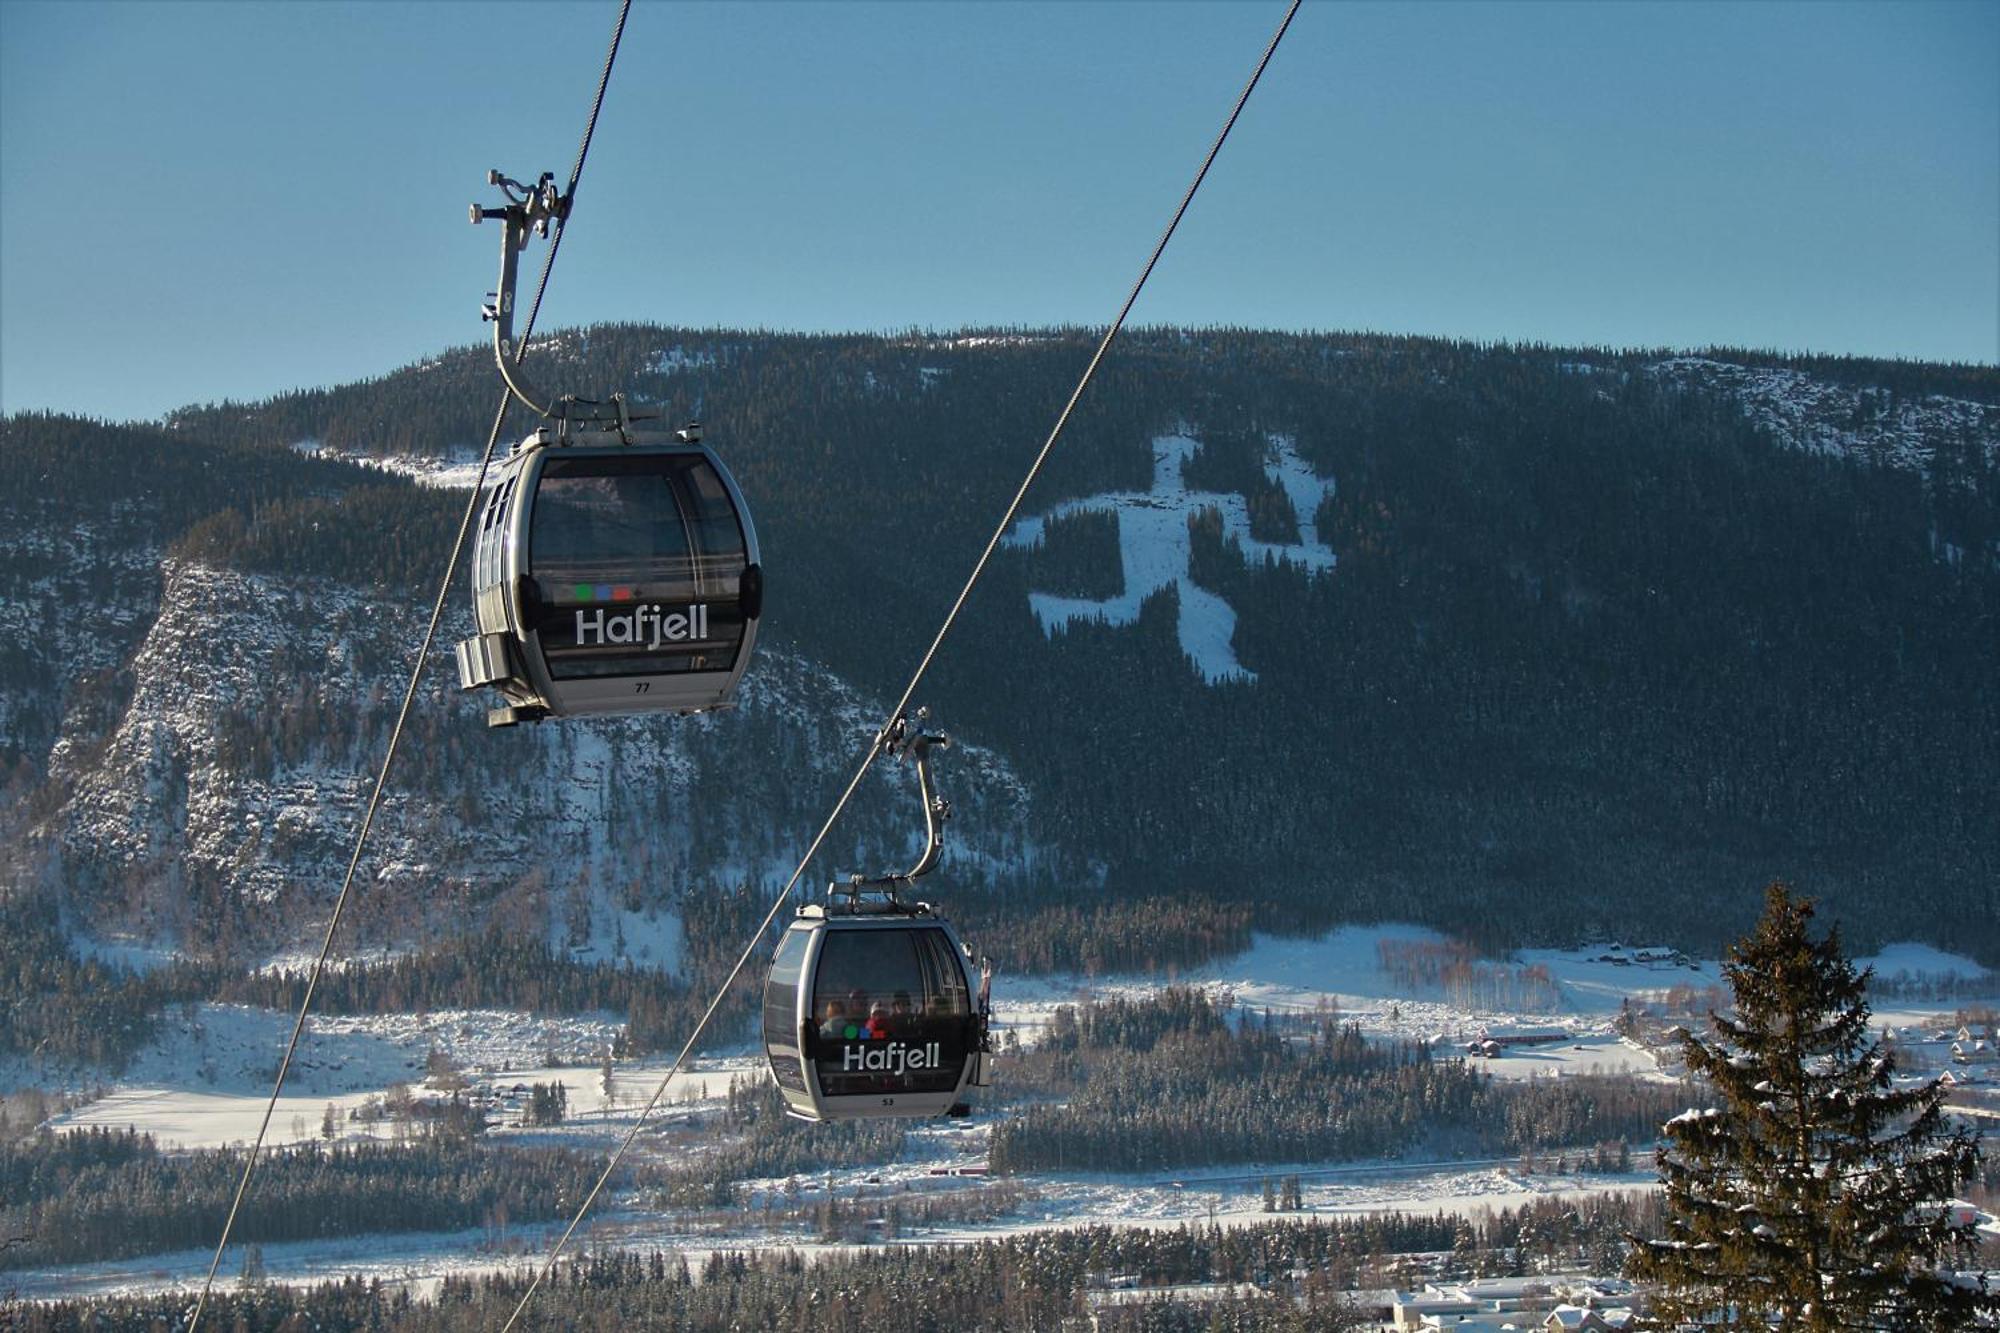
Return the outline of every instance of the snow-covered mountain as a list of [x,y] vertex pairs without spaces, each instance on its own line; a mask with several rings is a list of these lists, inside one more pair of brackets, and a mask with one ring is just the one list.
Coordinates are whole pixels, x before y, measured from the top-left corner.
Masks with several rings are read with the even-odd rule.
[[[1711,948],[1741,931],[1770,877],[1822,894],[1859,946],[1912,936],[1986,957],[2000,949],[2000,838],[1982,799],[2000,780],[2000,698],[1991,688],[2000,593],[2000,371],[1841,359],[1491,347],[1402,338],[1152,329],[1122,341],[1009,530],[924,689],[942,727],[979,742],[945,756],[940,779],[959,809],[941,877],[1011,923],[1008,943],[1048,965],[1094,916],[1133,958],[1198,959],[1250,929],[1400,918],[1517,946],[1606,932]],[[23,417],[5,423],[0,515],[0,726],[7,883],[46,885],[79,929],[252,954],[309,938],[339,882],[493,403],[488,353],[465,348],[367,383],[178,413],[160,428]],[[812,337],[614,326],[557,335],[537,351],[565,385],[618,387],[671,421],[700,415],[754,504],[769,583],[765,637],[736,711],[688,721],[568,723],[490,733],[437,650],[361,876],[354,943],[399,946],[491,921],[605,955],[671,957],[683,895],[783,880],[832,804],[1016,487],[1091,347],[1074,332]],[[918,838],[909,775],[874,778],[805,881],[897,868]],[[465,633],[462,588],[438,641]]]

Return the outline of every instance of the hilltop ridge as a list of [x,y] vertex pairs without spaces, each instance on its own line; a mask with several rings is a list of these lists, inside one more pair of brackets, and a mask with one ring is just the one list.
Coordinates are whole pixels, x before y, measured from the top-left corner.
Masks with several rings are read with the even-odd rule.
[[[1762,880],[1784,874],[1823,897],[1861,943],[1907,937],[2000,958],[2000,832],[1979,811],[2000,777],[2000,703],[1990,687],[2000,570],[2000,371],[1896,362],[1479,346],[1422,339],[1153,329],[1133,333],[1104,368],[922,700],[990,757],[953,763],[956,909],[1016,928],[1021,964],[1080,965],[1038,942],[1111,911],[1129,963],[1195,958],[1266,931],[1410,918],[1499,946],[1625,935],[1710,947],[1742,927]],[[379,749],[425,587],[440,565],[495,388],[482,350],[462,349],[361,384],[180,411],[153,428],[24,415],[5,422],[4,458],[35,484],[14,489],[1,559],[15,688],[0,711],[17,885],[56,885],[84,925],[153,922],[195,944],[268,945],[291,928],[275,903],[313,901]],[[1078,331],[815,337],[622,325],[556,333],[537,349],[543,380],[590,393],[618,386],[671,421],[701,417],[753,501],[770,571],[768,639],[735,717],[488,734],[437,665],[376,876],[417,907],[363,920],[388,934],[441,911],[483,922],[525,881],[559,924],[579,845],[590,848],[585,937],[699,894],[782,875],[835,785],[942,614],[1089,350]],[[912,833],[892,790],[825,871],[897,856]],[[1167,438],[1182,438],[1180,522],[1123,522],[1116,497],[1143,503]]]

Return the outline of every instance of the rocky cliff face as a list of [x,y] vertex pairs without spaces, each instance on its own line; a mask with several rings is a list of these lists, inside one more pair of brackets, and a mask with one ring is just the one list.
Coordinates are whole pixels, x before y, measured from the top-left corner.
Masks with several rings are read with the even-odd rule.
[[[194,947],[275,948],[314,937],[346,866],[400,697],[427,609],[324,580],[283,579],[169,557],[161,567],[158,612],[123,666],[134,686],[102,736],[80,720],[52,745],[48,775],[64,797],[31,828],[77,919],[95,930],[128,932]],[[351,938],[359,944],[411,944],[491,918],[591,954],[670,964],[676,952],[674,908],[682,893],[784,881],[885,710],[795,652],[762,650],[733,711],[685,719],[608,719],[486,731],[479,701],[458,694],[447,651],[434,651],[361,868]],[[941,779],[959,808],[941,877],[992,890],[1033,869],[1030,795],[998,754],[963,744],[940,760]],[[876,873],[909,861],[921,818],[913,779],[886,764],[807,882],[855,869]]]

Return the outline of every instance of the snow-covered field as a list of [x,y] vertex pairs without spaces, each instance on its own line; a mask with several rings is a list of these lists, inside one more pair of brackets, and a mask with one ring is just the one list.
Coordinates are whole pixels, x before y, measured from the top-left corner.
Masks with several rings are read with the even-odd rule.
[[[1442,937],[1415,926],[1345,927],[1315,940],[1258,936],[1244,954],[1188,971],[1175,980],[1231,999],[1243,1013],[1329,1017],[1358,1024],[1369,1037],[1430,1042],[1455,1053],[1480,1035],[1560,1034],[1560,1039],[1508,1047],[1483,1065],[1497,1077],[1527,1078],[1598,1072],[1666,1078],[1650,1053],[1614,1034],[1612,1024],[1624,1000],[1658,1001],[1676,986],[1704,991],[1722,980],[1713,961],[1633,963],[1648,950],[1530,950],[1516,956],[1519,966],[1544,968],[1557,990],[1555,1007],[1529,1012],[1471,1007],[1397,983],[1381,965],[1381,942],[1442,942]],[[434,1050],[476,1083],[502,1094],[539,1082],[564,1082],[573,1117],[627,1112],[649,1098],[670,1063],[658,1057],[616,1064],[611,1098],[602,1092],[601,1061],[623,1024],[615,1013],[541,1018],[515,1011],[455,1010],[388,1016],[315,1016],[310,1019],[272,1124],[273,1142],[293,1141],[299,1117],[317,1138],[325,1106],[333,1104],[342,1117],[398,1084],[421,1085]],[[210,1147],[253,1139],[293,1016],[236,1005],[206,1004],[167,1014],[159,1036],[139,1053],[107,1095],[59,1118],[56,1127],[132,1126],[178,1148]],[[1108,997],[1142,998],[1168,983],[1150,977],[1007,977],[994,980],[995,1027],[1031,1044],[1059,1006]],[[731,1076],[762,1078],[764,1066],[752,1051],[740,1050],[706,1055],[671,1085],[665,1103],[721,1097]],[[1898,945],[1866,961],[1883,977],[1974,978],[1985,974],[1975,964],[1921,945]],[[1947,1006],[1899,1002],[1878,1009],[1878,1023],[1905,1036],[1938,1028]],[[343,1133],[374,1133],[375,1129],[354,1121]]]
[[[1345,927],[1315,940],[1257,937],[1245,954],[1188,971],[1174,980],[1231,998],[1240,1012],[1353,1020],[1371,1037],[1440,1042],[1454,1052],[1479,1035],[1557,1037],[1481,1062],[1497,1077],[1534,1078],[1598,1071],[1666,1078],[1649,1054],[1611,1030],[1623,1001],[1660,1001],[1676,986],[1702,993],[1722,979],[1714,962],[1616,946],[1522,952],[1507,967],[1547,977],[1546,1002],[1529,1011],[1477,1007],[1397,981],[1383,961],[1399,947],[1443,943],[1442,938],[1413,926]],[[611,1013],[549,1020],[507,1011],[473,1010],[414,1015],[312,1018],[269,1133],[274,1145],[320,1137],[326,1107],[334,1107],[337,1137],[388,1137],[390,1120],[360,1118],[395,1084],[422,1085],[433,1050],[451,1062],[494,1113],[496,1140],[525,1135],[605,1153],[631,1126],[669,1068],[667,1057],[616,1063],[607,1095],[600,1062],[620,1023]],[[1297,1173],[1306,1209],[1322,1215],[1388,1210],[1500,1210],[1543,1196],[1651,1188],[1650,1164],[1638,1154],[1632,1174],[1565,1174],[1518,1161],[1281,1163],[1208,1171],[1138,1175],[1049,1173],[1007,1183],[1017,1194],[1001,1218],[905,1234],[898,1243],[965,1241],[1036,1227],[1105,1224],[1174,1227],[1190,1220],[1240,1226],[1264,1220],[1263,1181]],[[130,1126],[184,1149],[246,1142],[255,1136],[291,1016],[238,1006],[204,1005],[170,1014],[160,1034],[109,1092],[57,1118],[55,1127]],[[658,1246],[700,1258],[713,1249],[757,1243],[824,1249],[796,1230],[767,1235],[758,1230],[761,1207],[830,1188],[844,1199],[981,1192],[989,1127],[978,1119],[915,1127],[899,1162],[747,1184],[742,1227],[723,1233],[616,1201],[594,1222],[585,1245]],[[355,1271],[424,1287],[447,1273],[519,1264],[550,1242],[550,1227],[515,1227],[504,1238],[480,1231],[264,1246],[265,1269],[274,1280],[316,1280]],[[24,1297],[166,1288],[199,1281],[209,1256],[199,1249],[115,1263],[8,1275]],[[1169,984],[1164,977],[1003,978],[993,988],[997,1024],[1031,1043],[1059,1006],[1099,996],[1141,997]],[[768,1077],[754,1047],[706,1054],[669,1088],[650,1124],[669,1127],[718,1104],[734,1079]],[[1884,977],[1981,977],[1975,964],[1916,946],[1898,946],[1871,960]],[[520,1109],[528,1086],[562,1081],[570,1120],[558,1130],[520,1128]],[[1880,1020],[1899,1031],[1936,1027],[1952,1006],[1895,1005]],[[642,1134],[638,1152],[657,1157],[673,1151],[668,1138]]]
[[[272,1121],[268,1141],[277,1144],[320,1138],[325,1107],[335,1106],[342,1137],[386,1137],[389,1124],[349,1119],[348,1113],[379,1101],[394,1085],[424,1085],[431,1053],[437,1051],[503,1107],[535,1083],[564,1083],[571,1117],[580,1121],[645,1104],[670,1062],[659,1058],[616,1063],[608,1097],[601,1074],[602,1055],[623,1027],[616,1015],[605,1014],[543,1019],[515,1011],[467,1010],[391,1016],[320,1016],[310,1019]],[[176,1011],[109,1093],[53,1120],[56,1129],[102,1126],[152,1133],[165,1147],[214,1147],[254,1140],[293,1018],[275,1011],[205,1003],[190,1018]],[[670,1088],[666,1105],[687,1097],[715,1099],[726,1094],[730,1076],[760,1076],[761,1064],[740,1053],[732,1058],[699,1060]]]
[[[916,1228],[882,1244],[924,1245],[970,1243],[1038,1229],[1111,1225],[1171,1229],[1190,1223],[1243,1228],[1285,1217],[1328,1217],[1394,1210],[1448,1211],[1473,1216],[1549,1197],[1571,1197],[1651,1188],[1650,1169],[1619,1175],[1582,1175],[1524,1171],[1517,1163],[1374,1163],[1315,1168],[1304,1164],[1275,1164],[1268,1169],[1141,1179],[1084,1174],[1036,1177],[1022,1206],[995,1221]],[[426,1292],[447,1275],[497,1271],[526,1265],[545,1255],[561,1224],[514,1225],[502,1233],[481,1229],[262,1245],[265,1273],[271,1281],[310,1283],[357,1274]],[[818,1242],[805,1230],[762,1227],[754,1198],[737,1225],[724,1231],[617,1204],[600,1210],[572,1243],[572,1254],[603,1248],[659,1249],[684,1255],[695,1268],[714,1250],[784,1246],[809,1256],[852,1251],[854,1244]],[[27,1299],[106,1295],[197,1287],[214,1253],[199,1247],[127,1260],[7,1274],[8,1285]],[[967,1193],[988,1187],[978,1178],[933,1175],[943,1164],[920,1145],[917,1164],[847,1170],[793,1183],[809,1201],[828,1188],[841,1200],[910,1198],[916,1193]],[[1263,1211],[1263,1181],[1300,1174],[1302,1211],[1276,1215]],[[230,1273],[242,1262],[233,1251]]]
[[[1246,953],[1187,971],[1178,981],[1230,997],[1245,1011],[1292,1015],[1325,1015],[1359,1024],[1368,1037],[1428,1042],[1460,1051],[1474,1037],[1529,1031],[1563,1033],[1564,1041],[1510,1048],[1486,1065],[1498,1077],[1524,1077],[1559,1073],[1628,1072],[1661,1077],[1652,1056],[1615,1036],[1612,1025],[1624,1000],[1660,1000],[1676,985],[1705,989],[1721,981],[1716,964],[1695,960],[1683,965],[1603,962],[1608,949],[1530,950],[1517,955],[1519,968],[1545,968],[1558,996],[1552,1010],[1530,1012],[1466,1006],[1439,993],[1397,984],[1381,963],[1381,943],[1442,944],[1445,937],[1417,926],[1349,926],[1312,940],[1257,935]],[[1137,978],[1001,978],[993,984],[996,1020],[1031,1041],[1059,1005],[1105,996],[1137,997],[1160,989],[1161,981]],[[1649,951],[1620,950],[1627,958]]]

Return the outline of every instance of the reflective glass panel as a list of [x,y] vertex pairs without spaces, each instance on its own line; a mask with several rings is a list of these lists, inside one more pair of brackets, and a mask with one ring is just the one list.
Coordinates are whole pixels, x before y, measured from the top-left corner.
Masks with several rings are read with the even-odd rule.
[[945,932],[934,927],[829,929],[814,974],[812,1054],[824,1096],[950,1091],[957,1086],[968,1053],[971,1015],[965,977]]
[[536,491],[528,553],[536,603],[528,612],[529,628],[538,630],[551,675],[558,679],[686,672],[724,672],[732,668],[745,633],[738,600],[744,560],[739,527],[735,551],[708,555],[698,543],[721,521],[693,500],[699,477],[720,484],[708,462],[695,454],[547,458]]
[[798,984],[811,936],[807,929],[787,930],[776,952],[766,984],[763,1008],[764,1039],[773,1073],[780,1085],[801,1092],[806,1090],[798,1051],[799,1035],[795,1025]]

